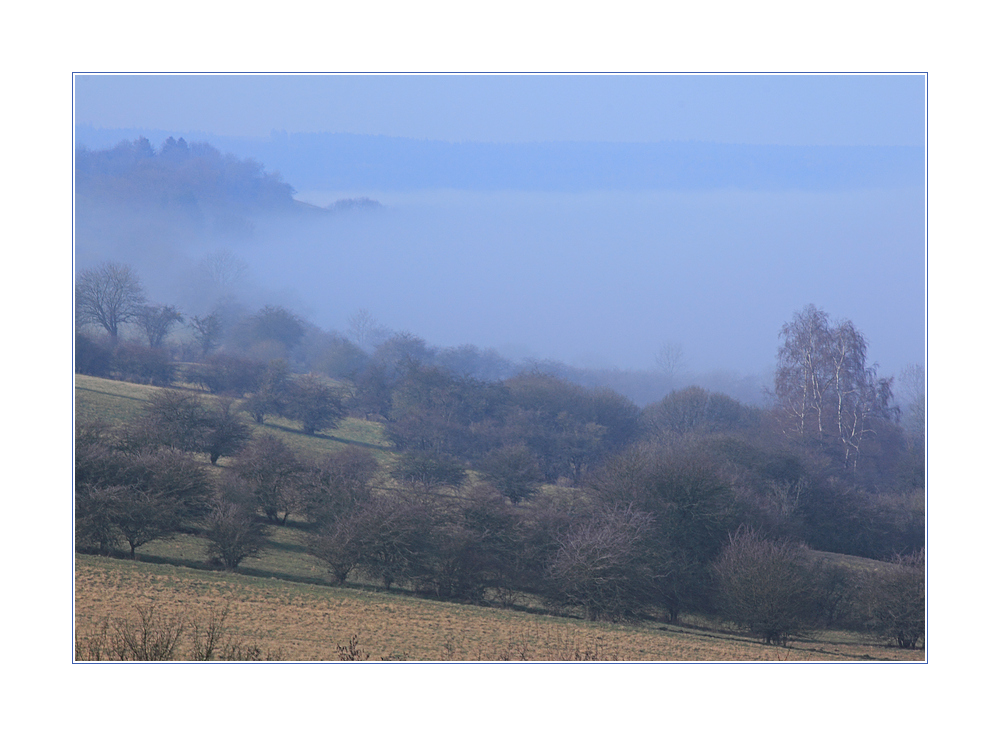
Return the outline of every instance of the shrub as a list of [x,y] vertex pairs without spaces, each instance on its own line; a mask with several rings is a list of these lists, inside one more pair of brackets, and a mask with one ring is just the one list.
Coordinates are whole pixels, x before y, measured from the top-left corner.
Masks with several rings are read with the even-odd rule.
[[112,377],[125,381],[163,386],[169,385],[173,379],[174,370],[165,351],[127,342],[118,342],[112,352],[110,372]]
[[867,577],[866,598],[870,630],[876,635],[893,641],[901,648],[915,649],[925,636],[925,608],[924,553],[923,548],[919,552],[904,556],[897,555],[892,566],[872,573]]
[[256,635],[246,638],[238,634],[227,625],[229,606],[220,612],[211,612],[206,622],[164,614],[153,605],[143,606],[136,605],[132,614],[114,618],[106,617],[92,632],[84,633],[77,629],[75,639],[75,661],[160,661],[179,660],[202,661],[222,660],[231,661],[253,661],[282,659],[280,651],[273,652],[262,647],[256,639]]
[[263,362],[221,354],[217,354],[209,357],[204,363],[191,371],[190,379],[212,393],[239,396],[256,391],[264,375],[266,367]]
[[393,478],[414,488],[421,488],[425,490],[444,486],[457,488],[461,486],[465,479],[466,472],[459,462],[449,456],[436,453],[426,452],[424,453],[405,453],[399,459],[397,466],[391,473]]
[[136,615],[104,620],[97,631],[86,639],[77,634],[75,648],[75,658],[79,661],[83,660],[102,661],[165,661],[174,659],[177,653],[178,645],[185,628],[183,621],[178,617],[169,617],[161,614],[152,606],[145,607],[136,605]]
[[240,480],[254,500],[255,505],[261,509],[269,521],[284,524],[291,513],[299,507],[303,480],[302,467],[294,451],[279,439],[268,435],[263,435],[250,442],[233,460],[232,471]]
[[74,357],[76,373],[100,377],[110,376],[112,360],[112,343],[107,340],[100,341],[94,340],[80,333],[76,333]]
[[311,435],[318,431],[336,427],[347,414],[340,392],[326,384],[312,374],[300,377],[291,384],[284,399],[282,413],[286,417],[301,422],[304,433]]
[[718,588],[718,608],[721,615],[769,644],[786,644],[789,637],[799,633],[808,625],[810,613],[814,606],[809,578],[806,573],[803,547],[788,541],[776,542],[764,538],[755,531],[743,528],[733,535],[715,563],[713,569]]
[[249,557],[257,557],[267,540],[267,531],[252,508],[246,504],[225,499],[221,499],[216,502],[208,519],[209,554],[221,563],[226,570],[234,571],[242,561]]
[[624,620],[637,617],[644,608],[655,601],[656,577],[648,551],[653,518],[628,506],[619,506],[604,510],[572,529],[562,540],[547,573],[549,583],[548,598],[559,605],[582,607],[588,619]]
[[541,469],[537,460],[526,446],[508,446],[491,449],[478,464],[479,473],[515,504],[534,495],[543,479]]
[[320,462],[307,468],[303,476],[303,511],[311,522],[325,524],[336,519],[371,497],[373,479],[380,467],[372,452],[351,445],[340,452],[328,455]]
[[103,443],[115,441],[112,436],[104,437],[98,432],[88,432],[78,437],[75,468],[76,544],[81,547],[97,546],[102,553],[109,553],[119,540],[128,541],[133,558],[136,548],[152,540],[167,537],[187,523],[202,518],[208,510],[212,488],[204,469],[189,454],[168,448],[143,447],[134,451],[127,451]]

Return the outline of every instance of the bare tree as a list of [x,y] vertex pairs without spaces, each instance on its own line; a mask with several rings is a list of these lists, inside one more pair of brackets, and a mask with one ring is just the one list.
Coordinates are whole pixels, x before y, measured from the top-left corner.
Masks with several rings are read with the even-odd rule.
[[506,445],[492,449],[483,457],[477,468],[482,476],[494,486],[516,506],[520,501],[535,495],[544,479],[538,461],[528,448],[523,445]]
[[239,478],[269,521],[283,525],[291,513],[299,507],[302,479],[302,467],[293,450],[279,439],[268,435],[260,435],[235,456],[231,471]]
[[346,415],[341,392],[314,375],[310,374],[299,377],[291,383],[283,404],[282,412],[284,416],[302,422],[304,433],[311,435],[323,430],[336,427]]
[[630,504],[610,507],[574,528],[563,538],[547,572],[550,583],[549,595],[557,604],[581,606],[590,620],[604,619],[617,620],[633,618],[655,600],[656,575],[647,553],[653,519],[651,515],[637,510]]
[[789,637],[801,632],[807,625],[814,605],[813,589],[809,580],[803,547],[789,541],[776,542],[766,539],[753,530],[742,528],[731,538],[712,568],[718,585],[718,605],[723,616],[761,639],[767,644],[786,644]]
[[205,257],[202,262],[202,266],[206,275],[213,285],[219,289],[223,294],[227,294],[234,290],[244,279],[249,269],[248,265],[229,250],[219,250]]
[[355,343],[363,349],[368,349],[387,337],[389,333],[388,329],[383,325],[366,309],[360,309],[348,318],[348,333]]
[[209,553],[220,562],[226,570],[233,571],[245,558],[258,556],[267,541],[268,535],[266,528],[260,521],[252,507],[245,503],[241,503],[223,498],[218,500],[208,518],[208,528],[206,535],[209,540]]
[[202,317],[196,316],[191,318],[190,324],[196,335],[196,339],[202,350],[202,357],[206,356],[213,349],[218,345],[222,337],[223,329],[222,321],[217,312],[213,312]]
[[164,306],[144,306],[140,311],[136,320],[146,336],[151,348],[159,348],[167,335],[175,323],[182,323],[185,319],[175,307],[163,305]]
[[658,368],[671,379],[685,366],[686,362],[684,358],[682,347],[676,343],[671,343],[667,342],[662,344],[654,356],[655,363]]
[[117,341],[120,328],[123,324],[136,321],[141,316],[145,301],[145,295],[138,276],[130,266],[115,262],[108,262],[94,268],[83,271],[78,277],[76,288],[76,309],[78,321],[83,324],[98,324],[106,330],[113,340]]
[[893,564],[869,573],[865,586],[865,599],[870,630],[875,634],[895,641],[899,647],[913,649],[924,639],[926,626],[925,581],[925,554],[923,548],[917,552],[904,556],[896,555]]
[[821,440],[832,439],[841,443],[845,467],[857,467],[864,440],[875,433],[874,420],[891,416],[892,379],[878,379],[877,366],[867,364],[867,339],[848,319],[831,326],[828,314],[809,305],[783,326],[780,334],[785,340],[778,352],[774,391],[779,409],[789,421],[789,429],[800,436]]

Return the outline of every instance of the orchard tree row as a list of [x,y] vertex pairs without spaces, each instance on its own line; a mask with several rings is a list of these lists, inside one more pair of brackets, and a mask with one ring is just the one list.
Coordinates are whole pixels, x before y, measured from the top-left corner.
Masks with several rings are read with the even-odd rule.
[[325,564],[334,585],[361,580],[455,601],[510,605],[530,595],[556,610],[575,611],[591,619],[629,620],[653,615],[674,621],[684,612],[700,611],[721,614],[770,643],[780,643],[804,629],[819,626],[851,627],[875,632],[903,646],[915,646],[923,632],[922,556],[914,552],[870,573],[850,575],[838,566],[814,560],[791,532],[798,521],[795,504],[775,481],[766,499],[749,492],[751,472],[742,480],[733,476],[736,465],[720,461],[718,446],[704,438],[636,443],[615,456],[575,488],[555,488],[515,504],[489,473],[471,473],[454,464],[445,467],[426,456],[403,454],[393,464],[381,465],[369,451],[353,445],[317,460],[304,458],[271,434],[252,435],[250,423],[228,430],[230,462],[216,474],[198,456],[210,453],[212,420],[219,417],[196,396],[164,389],[141,418],[117,427],[86,425],[79,429],[76,450],[76,538],[78,549],[108,554],[124,545],[132,558],[145,543],[183,533],[205,537],[210,564],[232,571],[266,547],[270,529],[293,518],[308,532],[310,552]]

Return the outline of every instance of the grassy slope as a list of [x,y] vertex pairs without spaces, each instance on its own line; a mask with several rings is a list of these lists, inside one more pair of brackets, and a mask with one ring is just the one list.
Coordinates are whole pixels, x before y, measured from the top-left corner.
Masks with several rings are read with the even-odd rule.
[[[352,418],[345,419],[338,428],[307,436],[298,429],[295,423],[279,418],[269,417],[264,425],[253,425],[255,432],[262,432],[278,436],[294,450],[306,456],[317,457],[342,449],[350,443],[373,450],[381,461],[387,458],[390,445],[383,435],[382,428],[378,423]],[[99,420],[112,424],[131,420],[141,415],[151,396],[164,389],[87,376],[76,375],[75,407],[77,423]],[[211,398],[203,392],[194,392],[205,395],[206,401]]]
[[[256,635],[269,649],[280,649],[284,658],[302,660],[337,660],[337,644],[346,644],[353,635],[373,659],[391,656],[425,660],[472,659],[567,659],[582,658],[645,660],[903,659],[922,660],[924,654],[874,646],[853,634],[822,632],[815,639],[797,639],[787,649],[763,646],[737,634],[675,626],[616,626],[522,612],[473,607],[420,599],[403,592],[386,593],[367,590],[358,582],[346,589],[328,587],[325,567],[307,553],[305,532],[292,522],[287,527],[272,527],[271,543],[261,556],[242,563],[238,575],[205,570],[206,543],[203,538],[185,534],[147,544],[138,550],[139,563],[80,555],[76,557],[75,607],[79,635],[86,637],[100,619],[125,615],[135,603],[154,604],[163,612],[177,611],[192,619],[207,619],[211,611],[230,605],[232,625],[244,636]],[[100,420],[114,423],[138,416],[155,388],[83,376],[76,377],[76,421]],[[369,447],[384,461],[392,457],[378,424],[353,419],[326,433],[308,437],[283,420],[271,420],[254,430],[278,435],[298,452],[316,457],[354,443]]]

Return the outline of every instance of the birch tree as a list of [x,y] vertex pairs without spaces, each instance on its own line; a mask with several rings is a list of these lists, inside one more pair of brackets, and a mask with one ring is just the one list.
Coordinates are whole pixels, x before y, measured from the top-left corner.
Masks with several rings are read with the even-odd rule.
[[866,438],[875,434],[876,419],[891,417],[892,379],[879,379],[876,364],[869,365],[867,359],[868,343],[863,334],[848,320],[831,325],[828,314],[809,304],[783,327],[779,335],[785,340],[778,350],[774,392],[778,410],[786,419],[786,431],[822,442],[839,442],[845,468],[856,468]]

